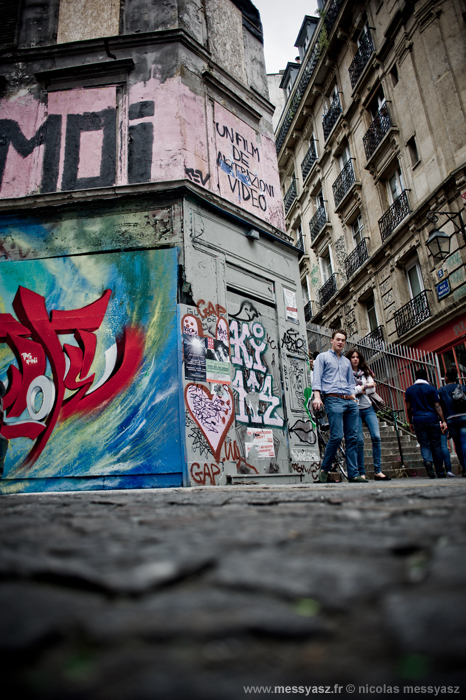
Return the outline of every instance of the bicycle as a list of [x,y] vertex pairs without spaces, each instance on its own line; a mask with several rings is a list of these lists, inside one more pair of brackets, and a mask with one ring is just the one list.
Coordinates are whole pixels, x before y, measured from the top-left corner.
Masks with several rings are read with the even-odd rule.
[[[316,426],[316,431],[321,460],[323,459],[328,441],[330,426],[324,408],[317,410],[313,410],[314,422]],[[330,472],[339,471],[348,480],[346,462],[346,455],[342,446],[340,445],[338,449]]]

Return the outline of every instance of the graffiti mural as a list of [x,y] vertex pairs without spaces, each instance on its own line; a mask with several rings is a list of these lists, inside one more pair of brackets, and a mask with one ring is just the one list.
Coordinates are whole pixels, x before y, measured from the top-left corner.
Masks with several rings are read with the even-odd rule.
[[[182,462],[180,441],[172,436],[178,432],[180,422],[178,393],[179,371],[176,361],[178,343],[176,317],[177,258],[175,250],[163,250],[4,263],[0,267],[0,290],[3,306],[0,316],[0,377],[6,386],[4,435],[11,440],[1,489],[48,489],[47,480],[62,488],[80,488],[79,480],[114,478],[109,487],[144,485],[144,477],[159,475],[160,485],[182,485]],[[136,293],[141,283],[152,292],[149,296]]]
[[230,388],[223,385],[215,385],[213,394],[205,386],[197,384],[188,384],[185,390],[185,401],[190,414],[208,442],[217,461],[219,460],[222,446],[226,435],[234,419],[234,400]]

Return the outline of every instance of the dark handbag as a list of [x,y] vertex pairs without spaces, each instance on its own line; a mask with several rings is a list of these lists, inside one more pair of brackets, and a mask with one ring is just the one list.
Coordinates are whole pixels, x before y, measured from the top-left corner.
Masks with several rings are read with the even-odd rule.
[[380,411],[384,409],[385,405],[385,403],[382,397],[375,392],[372,393],[367,396],[370,400],[375,411]]
[[453,391],[451,395],[454,410],[458,413],[466,413],[466,394],[462,385],[458,384]]

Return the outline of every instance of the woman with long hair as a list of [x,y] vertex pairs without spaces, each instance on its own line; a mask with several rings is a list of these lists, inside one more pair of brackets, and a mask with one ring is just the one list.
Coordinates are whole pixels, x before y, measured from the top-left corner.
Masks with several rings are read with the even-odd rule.
[[358,399],[359,407],[358,459],[358,470],[360,476],[365,477],[363,421],[365,423],[369,431],[371,437],[374,469],[374,479],[378,481],[388,481],[392,478],[383,474],[381,466],[381,443],[379,422],[369,397],[370,393],[375,392],[375,384],[374,375],[367,364],[364,357],[358,349],[354,348],[345,354],[350,361],[352,366],[356,388],[356,395]]

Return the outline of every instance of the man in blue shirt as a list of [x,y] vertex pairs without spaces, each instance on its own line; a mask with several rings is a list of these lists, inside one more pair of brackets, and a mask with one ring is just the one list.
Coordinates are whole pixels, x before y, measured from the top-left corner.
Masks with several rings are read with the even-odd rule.
[[368,480],[358,474],[357,448],[359,419],[359,413],[358,402],[355,396],[356,391],[353,372],[350,361],[342,354],[346,341],[347,334],[344,330],[340,329],[333,332],[331,342],[331,349],[317,356],[314,365],[312,384],[314,395],[312,403],[314,410],[320,410],[324,404],[329,421],[330,435],[322,462],[319,477],[320,482],[326,482],[339,446],[344,435],[348,476],[350,482],[368,483]]
[[[447,426],[440,403],[440,399],[436,388],[429,384],[427,380],[427,370],[420,368],[415,371],[416,383],[407,389],[405,397],[408,419],[411,428],[415,433],[419,443],[425,469],[429,477],[433,479],[437,473],[438,478],[446,478],[443,462],[443,456],[441,444],[441,434],[447,430]],[[433,457],[435,472],[431,461]]]

